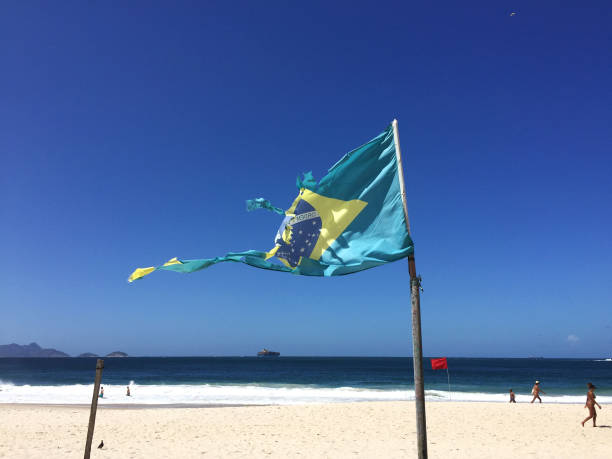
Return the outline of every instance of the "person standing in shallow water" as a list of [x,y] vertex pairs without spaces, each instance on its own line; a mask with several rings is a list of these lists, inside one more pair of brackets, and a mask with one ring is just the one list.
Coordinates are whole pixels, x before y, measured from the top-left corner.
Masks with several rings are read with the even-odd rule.
[[130,389],[130,388],[128,385],[127,388],[126,396],[131,396]]
[[105,388],[101,387],[99,395],[99,398],[103,398],[104,394],[104,389]]
[[509,403],[516,403],[515,396],[514,391],[513,393],[512,387],[509,391],[510,397]]
[[539,387],[540,382],[539,381],[535,381],[535,383],[532,389],[532,392],[533,398],[531,402],[532,404],[537,398],[541,404],[542,402],[542,401],[539,395],[540,393],[547,394]]
[[589,409],[589,416],[585,419],[581,423],[584,428],[584,424],[590,419],[593,418],[593,427],[596,427],[596,421],[597,415],[595,405],[601,409],[601,407],[595,400],[596,397],[593,391],[597,388],[593,384],[589,382],[587,385],[588,389],[586,402],[584,407]]

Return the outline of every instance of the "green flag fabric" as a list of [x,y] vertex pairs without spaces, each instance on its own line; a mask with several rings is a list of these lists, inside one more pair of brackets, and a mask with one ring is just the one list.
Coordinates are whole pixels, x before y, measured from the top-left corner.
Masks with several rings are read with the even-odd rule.
[[284,211],[262,198],[247,201],[247,210],[266,209],[284,216],[274,240],[274,245],[269,251],[249,251],[229,253],[224,256],[208,259],[185,260],[174,258],[161,266],[136,269],[129,278],[130,283],[158,269],[181,272],[194,272],[220,262],[239,262],[259,268],[311,276],[330,276],[350,274],[404,258],[413,252],[413,243],[407,230],[399,180],[393,129],[392,125],[371,141],[344,155],[318,183],[309,172],[296,182],[300,192],[289,208]]

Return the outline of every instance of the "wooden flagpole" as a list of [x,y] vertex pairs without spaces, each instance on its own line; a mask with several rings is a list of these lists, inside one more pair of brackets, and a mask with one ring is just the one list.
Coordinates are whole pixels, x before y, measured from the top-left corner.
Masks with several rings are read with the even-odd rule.
[[[421,278],[416,273],[414,252],[408,258],[411,292],[412,320],[413,359],[414,375],[417,434],[418,459],[427,459],[426,421],[424,387],[422,344],[421,322],[420,305],[420,288]],[[401,195],[402,199],[407,230],[410,236],[410,227],[407,207],[399,138],[398,123],[395,118],[392,123]]]
[[104,361],[98,358],[96,366],[96,370],[93,394],[89,421],[84,458],[85,459],[90,459],[91,448],[93,437],[95,422],[98,401],[100,384],[101,382],[102,371],[104,367]]

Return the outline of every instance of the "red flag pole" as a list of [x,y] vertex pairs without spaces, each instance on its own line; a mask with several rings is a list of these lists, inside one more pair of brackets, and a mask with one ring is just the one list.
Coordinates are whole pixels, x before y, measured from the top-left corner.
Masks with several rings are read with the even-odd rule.
[[449,400],[452,400],[452,396],[450,382],[450,377],[449,373],[448,364],[446,368],[447,370],[448,385],[449,391]]
[[[417,436],[418,459],[427,459],[426,421],[424,387],[422,344],[421,322],[420,305],[420,288],[421,278],[416,273],[414,253],[408,256],[408,265],[410,278],[411,292],[412,320],[413,360],[415,393]],[[395,118],[392,123],[401,196],[403,204],[406,226],[409,236],[410,234],[410,227],[407,207],[399,138],[398,123]]]

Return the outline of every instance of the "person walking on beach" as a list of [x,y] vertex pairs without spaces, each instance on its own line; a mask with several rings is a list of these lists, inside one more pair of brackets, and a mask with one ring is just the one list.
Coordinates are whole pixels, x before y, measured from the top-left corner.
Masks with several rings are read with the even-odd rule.
[[509,403],[516,403],[515,396],[514,392],[513,391],[511,387],[509,391],[510,397]]
[[130,389],[130,388],[128,385],[127,388],[126,396],[131,396]]
[[590,419],[593,418],[593,427],[596,427],[596,421],[597,415],[595,405],[601,409],[601,407],[595,400],[596,397],[593,391],[597,388],[593,384],[589,382],[587,385],[588,389],[586,402],[584,407],[589,409],[589,416],[585,419],[581,423],[584,428],[584,424]]
[[547,394],[539,387],[540,382],[539,381],[535,381],[535,383],[532,389],[532,392],[533,398],[531,402],[532,404],[537,398],[541,404],[542,402],[542,401],[539,395],[540,393]]
[[103,398],[104,394],[104,389],[105,388],[101,387],[99,395],[99,398]]

